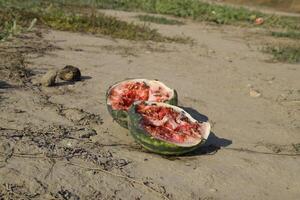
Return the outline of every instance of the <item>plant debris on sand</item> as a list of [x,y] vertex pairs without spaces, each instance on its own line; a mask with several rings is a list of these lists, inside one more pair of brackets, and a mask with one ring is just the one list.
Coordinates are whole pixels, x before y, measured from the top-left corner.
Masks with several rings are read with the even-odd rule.
[[142,21],[154,23],[160,24],[175,25],[183,25],[184,23],[180,21],[173,19],[169,19],[165,17],[160,17],[149,15],[137,15],[136,17],[140,20]]

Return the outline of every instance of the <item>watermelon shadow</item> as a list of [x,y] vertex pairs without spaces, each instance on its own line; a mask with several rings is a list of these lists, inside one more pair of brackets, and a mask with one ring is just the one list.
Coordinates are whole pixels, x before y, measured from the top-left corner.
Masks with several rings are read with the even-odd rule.
[[[223,147],[226,147],[232,144],[232,141],[228,139],[224,138],[217,137],[215,133],[211,132],[205,144],[192,152],[186,154],[183,156],[188,156],[207,155],[212,155],[214,154]],[[180,107],[183,109],[187,112],[195,119],[198,121],[202,122],[206,122],[209,120],[208,117],[200,113],[196,110],[190,107]]]

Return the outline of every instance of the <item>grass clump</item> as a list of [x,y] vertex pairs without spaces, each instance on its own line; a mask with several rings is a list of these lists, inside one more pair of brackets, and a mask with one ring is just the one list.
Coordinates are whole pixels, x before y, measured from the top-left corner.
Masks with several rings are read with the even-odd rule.
[[106,9],[111,9],[131,11],[141,11],[151,13],[172,15],[179,17],[189,17],[195,19],[195,20],[213,22],[219,24],[223,24],[242,25],[240,24],[254,25],[254,19],[260,17],[264,18],[265,20],[263,27],[283,28],[296,31],[300,29],[299,17],[280,16],[265,14],[257,11],[253,11],[245,8],[240,8],[204,2],[197,0],[88,0],[90,1],[82,0],[43,0],[45,1],[31,0],[26,1],[20,0],[0,0],[0,8],[1,6],[1,1],[3,5],[11,5],[21,7],[39,7],[50,3],[58,7],[68,6],[81,8],[84,7],[90,7]]
[[[214,22],[220,24],[230,24],[240,22],[247,22],[251,21],[251,15],[263,16],[263,14],[258,12],[253,11],[243,8],[235,8],[227,6],[212,4],[207,3],[196,0],[94,0],[93,3],[95,5],[99,8],[108,9],[116,9],[130,11],[142,11],[152,13],[164,14],[171,15],[179,17],[190,17],[196,20],[207,21]],[[66,0],[65,3],[75,4],[75,2],[86,5],[90,4],[85,1],[81,0],[76,0],[71,2],[70,0]]]
[[46,25],[54,29],[66,31],[81,32],[86,32],[95,34],[99,34],[108,35],[114,38],[119,38],[133,40],[143,40],[164,41],[170,39],[165,37],[164,37],[155,30],[150,28],[146,26],[141,26],[119,20],[114,17],[107,16],[103,14],[92,15],[88,16],[75,14],[66,14],[62,12],[56,12],[58,11],[41,16],[41,21]]
[[173,19],[169,19],[165,17],[160,17],[148,15],[137,15],[136,17],[140,20],[145,22],[149,22],[158,24],[173,25],[183,25],[184,23],[180,21]]
[[138,25],[119,20],[115,17],[107,16],[103,14],[91,15],[80,15],[72,13],[70,14],[66,14],[63,12],[54,12],[41,16],[41,21],[46,25],[52,28],[59,30],[78,32],[86,32],[95,34],[99,34],[108,35],[114,38],[118,38],[132,40],[150,40],[158,42],[179,42],[184,43],[188,41],[188,38],[178,37],[170,37],[164,36],[158,33],[156,29],[152,29],[145,25]]
[[[162,35],[155,30],[145,25],[138,25],[119,20],[115,17],[107,16],[89,9],[89,14],[70,12],[73,8],[63,7],[58,7],[58,5],[50,4],[40,5],[38,2],[32,1],[29,8],[27,4],[23,5],[22,3],[16,5],[10,4],[8,8],[0,9],[0,38],[4,38],[13,32],[13,33],[17,31],[16,20],[21,24],[31,23],[33,20],[38,21],[38,25],[46,26],[58,30],[78,32],[85,32],[95,34],[109,35],[114,38],[118,38],[132,40],[150,40],[158,42],[187,42],[188,38],[176,37],[167,37]],[[9,23],[12,22],[12,25]],[[1,0],[0,1],[1,6]]]
[[7,13],[0,10],[0,41],[3,41],[9,38],[20,34],[24,32],[31,31],[33,27],[34,27],[37,20],[38,19],[34,18],[30,21],[32,22],[23,22],[19,24],[18,18],[15,17],[11,14],[7,14]]
[[267,53],[273,54],[272,55],[274,59],[275,60],[281,62],[295,63],[299,63],[300,61],[300,45],[292,46],[288,46],[284,45],[286,46],[279,46],[275,47],[271,46],[266,47],[264,51]]
[[287,28],[291,30],[299,30],[300,26],[299,22],[300,18],[298,17],[279,16],[266,14],[257,11],[253,11],[245,8],[238,8],[234,7],[203,2],[196,0],[94,0],[90,1],[80,0],[64,0],[64,4],[81,5],[93,5],[98,8],[107,9],[116,9],[130,11],[141,11],[151,13],[164,14],[171,15],[179,17],[190,17],[196,20],[213,22],[219,24],[231,24],[235,25],[246,24],[253,24],[255,18],[262,17],[266,20],[263,26],[267,27],[282,28]]
[[0,41],[3,41],[12,36],[13,35],[17,35],[15,34],[19,33],[18,27],[16,21],[16,20],[12,21],[5,21],[1,26],[0,24],[1,29],[0,34]]
[[294,39],[300,39],[300,32],[292,31],[288,31],[286,32],[271,32],[271,35],[275,37],[282,37]]

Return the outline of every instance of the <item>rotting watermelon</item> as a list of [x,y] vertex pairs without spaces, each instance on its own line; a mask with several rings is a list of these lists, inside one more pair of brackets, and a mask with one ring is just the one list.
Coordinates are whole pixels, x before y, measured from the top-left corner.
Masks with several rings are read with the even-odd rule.
[[117,83],[110,87],[107,92],[106,97],[107,107],[109,112],[112,116],[115,121],[125,128],[128,128],[128,111],[131,105],[136,101],[164,102],[169,104],[176,105],[178,101],[177,94],[176,90],[174,90],[168,87],[163,83],[159,81],[155,80],[139,79],[128,79],[130,80],[125,80]]
[[135,140],[145,148],[153,152],[166,155],[180,155],[191,151],[204,144],[208,137],[210,132],[210,124],[207,122],[199,122],[191,117],[186,111],[178,107],[163,103],[148,102],[141,101],[133,103],[129,111],[129,128]]

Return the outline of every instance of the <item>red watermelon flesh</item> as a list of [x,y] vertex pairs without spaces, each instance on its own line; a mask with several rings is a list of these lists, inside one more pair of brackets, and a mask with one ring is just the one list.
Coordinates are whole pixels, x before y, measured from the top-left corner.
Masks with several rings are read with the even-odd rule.
[[202,136],[201,137],[201,132],[203,129],[202,124],[196,121],[192,121],[182,112],[175,111],[173,108],[154,105],[147,105],[142,103],[137,106],[137,112],[142,115],[143,119],[141,124],[145,130],[149,133],[155,138],[164,140],[170,142],[179,144],[188,143],[193,143],[197,141],[201,140]]
[[118,85],[111,89],[109,93],[109,100],[113,109],[116,110],[124,110],[128,111],[129,107],[136,101],[148,101],[163,102],[169,99],[171,93],[164,88],[159,85],[153,84],[149,85],[142,81],[140,82],[136,81],[132,81],[130,82],[125,82]]

